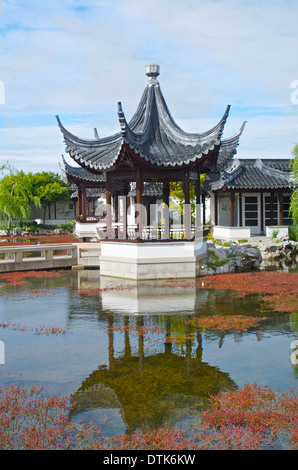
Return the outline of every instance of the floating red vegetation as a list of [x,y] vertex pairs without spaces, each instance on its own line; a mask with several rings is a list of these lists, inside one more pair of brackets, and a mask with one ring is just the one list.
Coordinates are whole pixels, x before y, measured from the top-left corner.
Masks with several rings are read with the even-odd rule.
[[297,273],[281,272],[265,272],[260,272],[238,273],[212,276],[206,276],[201,282],[197,284],[199,288],[211,288],[223,290],[229,290],[234,292],[241,296],[252,294],[262,295],[264,302],[277,311],[286,312],[290,312],[297,311],[298,305],[298,277]]
[[223,392],[211,398],[210,408],[202,414],[202,422],[208,426],[221,429],[225,429],[232,424],[237,429],[248,429],[253,433],[257,433],[261,436],[275,438],[280,434],[284,433],[292,444],[293,449],[298,449],[298,396],[295,390],[283,393],[278,393],[266,386],[262,386],[255,384],[246,383],[242,388],[236,391],[228,392]]
[[61,334],[65,334],[65,330],[63,328],[59,327],[52,326],[48,327],[44,326],[40,327],[33,328],[35,327],[30,327],[14,322],[9,321],[5,321],[0,323],[0,328],[6,328],[10,329],[14,331],[23,332],[33,331],[35,335],[48,335],[52,334],[56,335]]
[[247,317],[242,315],[231,315],[227,316],[217,315],[210,315],[212,316],[197,317],[193,318],[192,322],[194,326],[200,330],[205,330],[214,329],[223,331],[234,330],[241,331],[243,332],[252,327],[256,327],[263,321],[267,319],[266,317],[257,317],[251,316]]
[[[243,295],[250,294],[287,294],[294,293],[298,295],[298,278],[296,273],[282,272],[269,272],[262,271],[258,272],[238,273],[212,276],[207,276],[203,278],[204,288],[214,288],[224,290],[229,290],[236,291]],[[200,287],[199,282],[198,285]]]
[[267,387],[246,383],[244,387],[235,391],[223,392],[210,398],[210,406],[202,413],[198,413],[198,420],[193,420],[191,428],[165,427],[147,431],[136,431],[132,435],[121,434],[110,437],[104,437],[104,424],[91,420],[73,423],[69,419],[68,414],[69,408],[68,397],[50,396],[44,392],[42,387],[32,387],[28,390],[23,386],[12,385],[0,390],[0,450],[66,450],[70,449],[119,450],[203,450],[259,450],[272,447],[279,436],[295,451],[298,447],[298,400],[296,391],[278,393]]

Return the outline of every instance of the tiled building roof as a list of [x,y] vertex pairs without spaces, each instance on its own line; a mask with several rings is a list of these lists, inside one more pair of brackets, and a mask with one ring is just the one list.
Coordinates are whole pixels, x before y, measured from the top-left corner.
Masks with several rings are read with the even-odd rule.
[[211,191],[223,189],[278,189],[289,187],[291,182],[291,177],[290,160],[284,159],[280,159],[276,160],[272,159],[238,159],[231,161],[229,166],[225,168],[221,171],[216,173],[208,173],[204,184],[205,188],[211,190]]
[[111,169],[116,165],[124,145],[128,146],[145,162],[158,167],[165,167],[176,168],[198,162],[210,152],[218,151],[219,164],[221,165],[228,161],[235,153],[243,127],[237,135],[225,140],[221,140],[225,124],[229,114],[230,106],[228,106],[219,122],[208,131],[200,133],[186,133],[176,123],[170,113],[157,80],[159,73],[159,65],[153,64],[146,67],[146,73],[149,78],[135,114],[128,123],[125,117],[120,103],[118,103],[118,115],[120,127],[120,131],[108,137],[99,138],[97,134],[93,140],[82,139],[67,131],[57,115],[58,125],[63,135],[66,146],[66,152],[80,165],[88,169],[100,172]]

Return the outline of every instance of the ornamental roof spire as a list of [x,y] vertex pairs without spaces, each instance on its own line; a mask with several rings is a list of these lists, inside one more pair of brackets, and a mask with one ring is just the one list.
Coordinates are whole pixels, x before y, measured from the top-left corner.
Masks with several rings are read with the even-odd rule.
[[160,66],[157,64],[149,64],[145,66],[145,70],[146,74],[149,78],[150,79],[156,80],[157,76],[161,75],[160,74]]

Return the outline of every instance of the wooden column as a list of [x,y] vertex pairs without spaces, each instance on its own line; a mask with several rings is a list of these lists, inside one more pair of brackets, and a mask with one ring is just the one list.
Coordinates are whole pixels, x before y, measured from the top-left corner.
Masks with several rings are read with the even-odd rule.
[[278,194],[279,208],[279,225],[283,225],[283,194],[282,190],[279,190]]
[[137,214],[137,228],[138,236],[140,236],[141,235],[143,220],[142,221],[143,212],[141,207],[142,203],[143,181],[142,178],[142,174],[140,166],[139,165],[137,169],[136,182],[136,194]]
[[196,229],[202,228],[201,227],[201,194],[200,175],[200,170],[198,170],[198,178],[195,182],[195,186],[196,204]]
[[239,195],[239,225],[241,228],[243,224],[242,207],[242,194],[240,190]]
[[202,198],[203,218],[203,226],[205,226],[206,222],[206,209],[205,205],[206,201],[206,197],[204,193],[202,196]]
[[164,213],[165,226],[164,229],[165,230],[164,237],[165,239],[169,239],[170,228],[169,223],[169,206],[170,188],[169,181],[164,181],[163,184],[163,201],[165,205],[163,213]]
[[214,224],[217,225],[218,225],[218,196],[216,190],[214,193]]
[[82,215],[82,189],[80,185],[78,188],[78,213],[79,219]]
[[110,238],[111,236],[111,231],[112,223],[111,225],[112,219],[111,202],[111,184],[110,177],[109,173],[106,173],[106,215],[107,233],[107,237]]
[[234,209],[235,199],[235,195],[234,191],[231,191],[230,194],[230,227],[234,227]]
[[190,200],[190,186],[189,171],[187,168],[183,182],[184,200],[185,200],[184,211],[184,221],[185,237],[186,239],[190,239],[191,233],[191,221]]
[[82,220],[85,221],[86,221],[87,215],[87,204],[86,191],[86,187],[84,184],[82,187]]
[[260,194],[261,202],[261,215],[260,213],[261,221],[261,233],[265,232],[264,231],[264,196],[262,190]]
[[270,196],[270,225],[273,225],[273,209],[274,197],[274,193],[275,192],[271,191]]

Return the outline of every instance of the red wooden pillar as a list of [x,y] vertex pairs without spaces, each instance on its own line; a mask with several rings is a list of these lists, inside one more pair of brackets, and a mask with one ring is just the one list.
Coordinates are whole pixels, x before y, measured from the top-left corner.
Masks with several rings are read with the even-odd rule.
[[82,216],[82,189],[81,185],[79,185],[78,190],[78,216],[81,220]]
[[184,221],[185,237],[186,239],[190,239],[191,235],[191,220],[190,199],[190,186],[189,171],[187,168],[185,175],[183,183],[184,198],[185,202],[184,209]]
[[243,224],[242,209],[242,194],[240,190],[239,195],[239,225],[241,228]]
[[273,215],[274,217],[273,211],[274,197],[274,193],[275,192],[271,191],[270,196],[270,224],[272,227],[273,223]]
[[279,208],[279,225],[283,225],[283,193],[281,189],[278,194]]
[[264,231],[264,217],[265,219],[264,214],[264,195],[262,191],[261,191],[260,195],[261,201],[261,216],[260,214],[261,220],[261,233],[265,232]]
[[86,192],[86,188],[83,184],[81,191],[81,207],[82,221],[86,221],[87,215],[87,203]]
[[107,237],[110,238],[111,236],[111,218],[112,214],[111,207],[111,184],[110,180],[109,173],[106,173],[106,215],[107,233]]
[[138,237],[140,237],[142,230],[143,221],[142,218],[143,214],[142,207],[142,200],[143,186],[142,175],[140,166],[139,165],[137,169],[136,182],[136,194],[137,214],[137,229]]
[[201,227],[201,194],[200,175],[200,170],[199,168],[197,176],[197,180],[195,182],[195,186],[196,204],[196,226],[197,228]]
[[169,181],[164,181],[163,184],[163,201],[165,205],[164,208],[163,212],[165,223],[165,228],[164,226],[165,231],[164,236],[165,239],[169,239],[170,233],[169,214],[169,204],[170,190],[170,186]]

